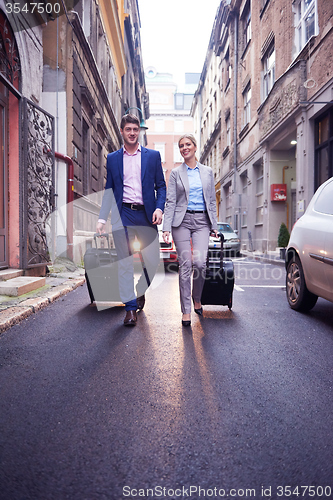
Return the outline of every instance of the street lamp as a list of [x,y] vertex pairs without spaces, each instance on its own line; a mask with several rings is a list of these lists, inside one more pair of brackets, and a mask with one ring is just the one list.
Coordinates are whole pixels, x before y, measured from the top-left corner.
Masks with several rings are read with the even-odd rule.
[[137,107],[129,107],[125,112],[125,114],[128,114],[131,109],[135,109],[139,111],[141,115],[140,129],[144,132],[149,128],[145,125],[144,117],[143,119],[143,114],[141,109]]

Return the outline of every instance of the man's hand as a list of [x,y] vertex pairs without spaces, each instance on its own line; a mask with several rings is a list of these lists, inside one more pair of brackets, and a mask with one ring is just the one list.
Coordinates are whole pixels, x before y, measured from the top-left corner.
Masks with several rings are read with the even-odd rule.
[[165,243],[169,243],[170,233],[169,231],[163,231],[163,239]]
[[99,235],[100,234],[104,233],[104,230],[105,224],[101,222],[98,222],[96,227],[96,231]]
[[162,219],[163,215],[162,211],[160,209],[156,209],[153,214],[152,218],[152,222],[154,225],[158,225],[162,223]]

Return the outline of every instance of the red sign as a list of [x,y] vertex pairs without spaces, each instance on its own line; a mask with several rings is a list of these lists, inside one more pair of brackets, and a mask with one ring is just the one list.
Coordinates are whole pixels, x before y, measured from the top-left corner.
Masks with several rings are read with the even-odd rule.
[[287,185],[285,184],[271,184],[271,201],[286,201],[287,199]]

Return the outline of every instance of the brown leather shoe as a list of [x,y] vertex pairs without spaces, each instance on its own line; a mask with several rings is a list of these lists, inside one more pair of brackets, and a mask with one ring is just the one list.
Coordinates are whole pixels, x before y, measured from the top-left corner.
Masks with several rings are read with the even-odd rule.
[[132,310],[128,311],[127,311],[125,316],[124,323],[125,326],[135,326],[137,321],[137,315],[136,311]]
[[145,295],[141,295],[143,296],[137,297],[136,301],[137,299],[137,308],[139,311],[143,309],[145,304]]

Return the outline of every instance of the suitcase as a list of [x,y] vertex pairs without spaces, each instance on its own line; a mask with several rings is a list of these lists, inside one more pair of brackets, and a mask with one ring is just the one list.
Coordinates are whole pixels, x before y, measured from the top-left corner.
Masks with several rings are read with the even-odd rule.
[[[90,299],[91,303],[96,302],[121,302],[119,293],[118,278],[117,251],[113,248],[110,248],[110,241],[109,236],[106,232],[101,235],[95,233],[94,235],[95,247],[86,250],[84,257],[85,276]],[[101,247],[98,247],[97,240],[100,237],[105,237],[107,241],[107,248],[104,248],[101,242]]]
[[[85,276],[89,295],[91,302],[101,303],[116,302],[122,302],[119,291],[118,268],[118,258],[116,249],[110,247],[110,241],[108,233],[101,234],[95,233],[94,235],[95,247],[87,250],[84,256],[84,260]],[[150,281],[147,270],[144,263],[141,251],[137,251],[140,259],[138,263],[134,263],[134,271],[140,274],[143,270],[148,287],[150,286]],[[107,239],[107,248],[102,247],[98,248],[97,238],[104,237]],[[101,242],[105,241],[102,238]]]
[[234,285],[234,267],[233,262],[229,259],[223,260],[223,244],[224,238],[222,233],[220,233],[221,245],[220,256],[213,258],[209,255],[209,249],[207,256],[207,262],[206,275],[201,300],[202,305],[227,305],[230,311],[232,307],[232,300]]

